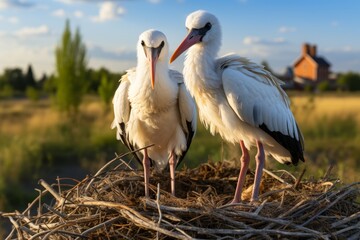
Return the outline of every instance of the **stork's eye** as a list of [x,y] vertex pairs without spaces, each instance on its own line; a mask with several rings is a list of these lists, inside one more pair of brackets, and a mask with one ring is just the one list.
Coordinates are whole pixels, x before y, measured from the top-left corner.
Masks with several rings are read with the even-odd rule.
[[160,45],[160,48],[163,48],[165,43],[164,42],[163,40]]
[[145,44],[144,41],[141,41],[141,44],[144,48]]
[[212,26],[210,22],[209,23],[208,21],[204,27],[207,31],[210,30]]

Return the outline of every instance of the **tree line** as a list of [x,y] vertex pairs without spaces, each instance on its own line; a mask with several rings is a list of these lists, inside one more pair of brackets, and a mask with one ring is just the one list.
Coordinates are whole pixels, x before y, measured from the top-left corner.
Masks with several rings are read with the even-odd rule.
[[[26,96],[26,89],[30,88],[34,88],[42,93],[40,94],[48,95],[54,93],[56,90],[55,79],[55,75],[53,74],[50,75],[44,74],[39,78],[35,78],[33,72],[31,63],[29,64],[26,71],[20,68],[6,68],[0,76],[0,99],[3,98],[22,97]],[[114,73],[107,69],[103,67],[102,68],[96,69],[88,68],[85,72],[85,79],[84,86],[86,94],[99,94],[99,89],[101,85],[104,85],[104,82],[115,82],[115,88],[117,85],[118,81],[123,73]],[[10,94],[5,94],[7,88]]]

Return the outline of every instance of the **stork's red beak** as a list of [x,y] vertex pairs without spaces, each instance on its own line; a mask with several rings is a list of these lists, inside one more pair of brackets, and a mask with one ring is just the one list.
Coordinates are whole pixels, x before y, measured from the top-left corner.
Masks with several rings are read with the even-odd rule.
[[193,45],[201,41],[203,35],[199,34],[199,30],[197,29],[192,29],[185,38],[175,51],[171,57],[170,59],[170,63],[171,63],[179,56],[185,51]]

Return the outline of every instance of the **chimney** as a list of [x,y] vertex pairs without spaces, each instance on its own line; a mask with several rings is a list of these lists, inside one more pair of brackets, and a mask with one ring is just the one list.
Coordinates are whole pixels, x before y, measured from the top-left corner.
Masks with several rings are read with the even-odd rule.
[[304,43],[302,47],[302,55],[304,56],[310,54],[310,45],[308,43]]
[[318,46],[314,45],[310,47],[310,54],[312,57],[316,57],[317,51],[316,53],[317,49],[317,47]]

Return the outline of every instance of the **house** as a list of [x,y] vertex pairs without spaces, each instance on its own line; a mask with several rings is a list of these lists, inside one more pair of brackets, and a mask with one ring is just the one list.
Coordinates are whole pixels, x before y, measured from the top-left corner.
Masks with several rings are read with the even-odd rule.
[[329,80],[330,68],[330,63],[322,57],[317,55],[317,49],[316,45],[311,45],[305,42],[302,47],[302,51],[301,56],[297,59],[293,65],[294,80],[300,84],[316,86],[320,82]]

